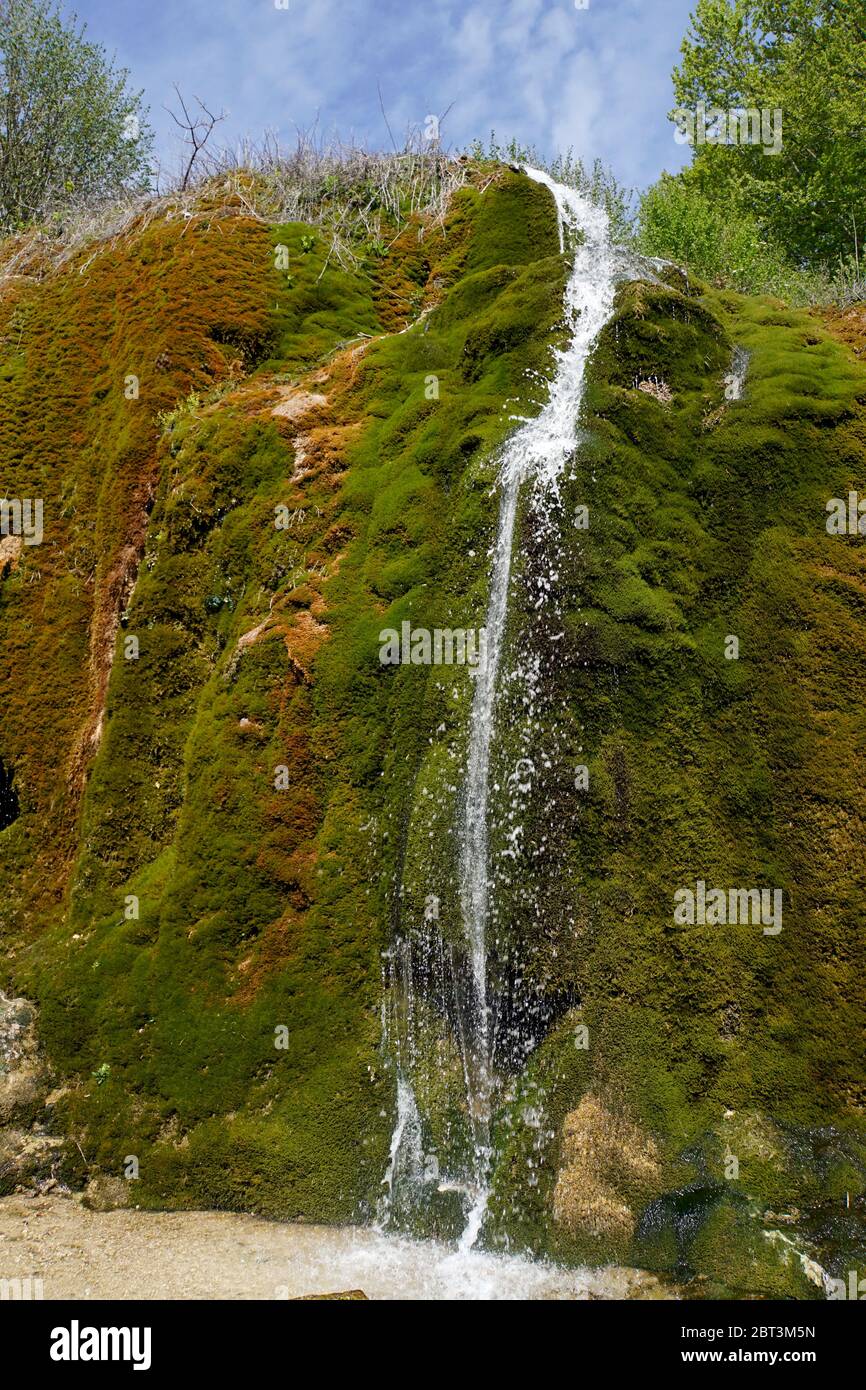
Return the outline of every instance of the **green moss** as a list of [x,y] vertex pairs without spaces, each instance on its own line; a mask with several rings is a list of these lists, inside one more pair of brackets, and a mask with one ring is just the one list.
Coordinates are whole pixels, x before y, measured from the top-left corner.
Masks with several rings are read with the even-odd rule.
[[[538,260],[538,218],[543,252],[556,250],[550,199],[507,179],[507,188],[464,198],[422,259],[406,257],[412,283],[425,285],[448,244],[455,268],[474,255],[478,268],[409,332],[369,340],[360,354],[332,358],[340,342],[375,333],[400,281],[388,268],[346,270],[330,262],[325,244],[300,223],[257,232],[242,266],[267,318],[254,336],[258,386],[207,394],[196,377],[180,382],[181,409],[150,412],[151,497],[137,581],[117,632],[101,737],[87,785],[67,914],[56,914],[20,963],[20,975],[41,1002],[41,1035],[56,1067],[74,1082],[64,1102],[64,1121],[91,1162],[116,1175],[128,1153],[140,1157],[139,1204],[238,1206],[282,1216],[345,1220],[373,1210],[387,1158],[391,1095],[379,1051],[380,954],[391,939],[400,826],[425,783],[435,785],[444,769],[442,749],[424,754],[450,700],[430,670],[381,667],[379,631],[408,618],[429,627],[466,624],[476,611],[483,570],[492,451],[510,427],[504,397],[528,400],[527,370],[546,370],[560,312],[563,260]],[[311,366],[324,373],[326,466],[296,481],[293,429],[271,414],[275,388]],[[223,308],[213,337],[240,350],[251,332]],[[505,216],[531,219],[514,260],[503,262]],[[123,493],[105,483],[106,533],[125,522]],[[288,531],[273,525],[278,504],[293,514]],[[465,669],[459,672],[464,715],[471,689]],[[134,261],[145,281],[153,263],[144,253]],[[27,350],[32,372],[39,370],[39,343]]]
[[[553,878],[566,887],[544,904],[534,931],[536,970],[549,969],[543,939],[556,933],[566,912],[574,930],[561,939],[557,972],[579,998],[591,1041],[588,1072],[546,1103],[545,1120],[554,1136],[585,1092],[620,1106],[657,1143],[668,1193],[695,1193],[684,1229],[704,1231],[685,1262],[726,1286],[802,1296],[803,1280],[765,1242],[754,1212],[814,1202],[830,1181],[812,1146],[825,1125],[863,1131],[857,1101],[862,1008],[852,983],[863,946],[853,928],[854,881],[859,881],[857,779],[862,644],[861,553],[855,544],[827,536],[825,502],[862,484],[862,426],[866,380],[809,316],[735,296],[695,298],[640,285],[625,287],[596,351],[587,405],[595,426],[563,505],[563,516],[589,505],[590,531],[575,533],[551,601],[565,611],[569,644],[555,692],[567,711],[557,719],[559,755],[590,766],[590,791],[568,795],[565,770],[547,780],[547,806],[556,805]],[[702,878],[710,885],[774,886],[784,892],[784,931],[774,938],[757,927],[675,927],[673,892]],[[611,1254],[673,1271],[684,1261],[673,1222]],[[525,1160],[497,1176],[496,1231],[521,1229],[512,1212],[527,1209]],[[563,1249],[545,1202],[531,1199],[524,1237],[534,1248]],[[745,1130],[738,1141],[723,1116],[757,1111],[780,1136],[778,1154],[763,1148]],[[725,403],[721,388],[733,341],[751,353],[743,400]],[[830,1260],[843,1216],[838,1203],[816,1247]],[[671,388],[668,405],[635,388],[649,378]],[[859,1191],[864,1170],[840,1158],[838,1170]],[[723,1168],[729,1151],[739,1159],[739,1179],[729,1185]],[[724,1188],[738,1193],[737,1216],[717,1203]],[[739,637],[740,660],[724,659],[728,634]],[[800,1245],[814,1237],[799,1220]],[[544,1164],[558,1162],[553,1140]]]
[[[342,267],[316,230],[296,223],[267,230],[242,218],[134,231],[123,250],[20,290],[2,309],[21,344],[0,366],[0,431],[6,495],[44,496],[50,537],[0,583],[0,756],[14,769],[23,814],[2,834],[5,972],[39,1001],[41,1038],[68,1087],[57,1112],[92,1166],[117,1176],[128,1153],[140,1157],[139,1204],[247,1208],[282,1217],[348,1221],[376,1210],[393,1118],[395,1076],[382,1050],[380,1006],[396,937],[461,949],[457,839],[473,679],[466,667],[383,666],[378,657],[384,628],[475,628],[484,624],[498,449],[517,416],[536,410],[559,342],[565,267],[549,192],[503,169],[485,191],[462,189],[442,226],[407,230]],[[584,436],[548,528],[531,496],[521,498],[506,655],[542,663],[529,744],[520,689],[507,692],[492,774],[501,785],[528,751],[536,768],[516,849],[507,817],[492,818],[491,852],[512,855],[497,900],[491,976],[505,994],[518,974],[542,1040],[503,1088],[487,1240],[576,1260],[621,1260],[708,1278],[718,1290],[806,1296],[810,1290],[760,1214],[797,1204],[796,1233],[837,1263],[858,1248],[852,1211],[865,1187],[862,1118],[862,859],[864,564],[858,542],[826,535],[826,500],[865,487],[866,377],[814,319],[770,301],[714,292],[672,274],[667,285],[624,285],[590,366]],[[566,1229],[553,1210],[567,1118],[591,1097],[655,1155],[645,1171],[610,1161],[610,1199],[629,1213],[615,1232]],[[429,1050],[418,1062],[428,1147],[455,1172],[467,1167],[468,1120],[449,1019],[423,998]],[[702,877],[709,884],[771,886],[784,892],[784,931],[675,925],[672,894]],[[403,1214],[413,1229],[451,1235],[461,1220],[458,1196]],[[751,354],[743,399],[727,400],[723,386],[735,343]],[[532,582],[554,532],[559,549],[544,604]],[[285,410],[302,390],[327,398],[295,421]],[[434,936],[423,932],[430,897],[440,903]],[[139,400],[124,396],[126,368],[140,377]],[[575,789],[574,766],[589,767],[589,789]],[[85,1175],[71,1145],[67,1175]]]
[[[332,351],[337,343],[374,334],[379,327],[370,280],[362,271],[345,270],[333,261],[332,253],[321,234],[302,223],[288,223],[271,228],[271,239],[274,250],[274,280],[280,277],[272,302],[273,346],[267,368],[288,373],[302,372]],[[314,245],[306,250],[305,243],[312,235]]]
[[689,1255],[691,1264],[730,1296],[761,1295],[766,1298],[818,1299],[824,1296],[821,1284],[809,1279],[795,1244],[783,1232],[762,1230],[754,1220],[754,1216],[744,1204],[721,1201],[716,1204],[690,1244]]

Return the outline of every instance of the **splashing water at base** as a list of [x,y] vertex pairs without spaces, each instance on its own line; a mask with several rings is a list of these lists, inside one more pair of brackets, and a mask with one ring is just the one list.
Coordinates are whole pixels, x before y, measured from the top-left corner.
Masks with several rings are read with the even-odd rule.
[[147,1212],[129,1209],[95,1213],[69,1197],[20,1195],[0,1199],[0,1246],[11,1257],[19,1246],[26,1269],[38,1268],[51,1298],[81,1302],[83,1290],[89,1300],[286,1300],[361,1289],[370,1300],[454,1300],[630,1298],[677,1297],[677,1290],[652,1275],[625,1268],[567,1270],[550,1264],[476,1252],[463,1256],[444,1244],[386,1235],[373,1229],[284,1223],[238,1213],[207,1211]]
[[569,1269],[539,1261],[478,1251],[465,1252],[434,1241],[416,1241],[375,1231],[350,1228],[328,1232],[324,1249],[320,1246],[305,1270],[307,1288],[360,1288],[372,1299],[485,1301],[490,1300],[567,1300],[641,1298],[658,1299],[677,1295],[654,1276],[623,1267]]

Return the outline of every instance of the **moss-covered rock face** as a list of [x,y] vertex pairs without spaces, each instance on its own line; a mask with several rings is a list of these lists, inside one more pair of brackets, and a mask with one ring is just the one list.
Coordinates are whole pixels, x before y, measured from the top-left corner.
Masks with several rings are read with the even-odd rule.
[[[381,1052],[381,983],[417,770],[446,700],[427,668],[382,666],[380,630],[413,621],[451,627],[483,588],[493,450],[509,428],[509,410],[527,408],[558,333],[565,268],[547,194],[505,171],[484,192],[467,185],[440,226],[412,227],[375,264],[341,270],[314,227],[261,225],[204,210],[190,222],[152,223],[43,284],[9,287],[0,414],[7,496],[44,500],[45,542],[17,553],[0,589],[3,685],[0,744],[20,808],[4,832],[3,930],[8,974],[26,982],[41,1004],[40,1037],[68,1083],[58,1107],[72,1177],[137,1174],[137,1203],[246,1208],[281,1216],[347,1221],[373,1209],[386,1165],[393,1095]],[[516,229],[510,259],[501,254],[507,225]]]
[[[546,1128],[527,1132],[513,1106],[494,1200],[500,1227],[572,1258],[620,1258],[706,1276],[717,1289],[820,1294],[797,1252],[814,1248],[833,1269],[862,1265],[864,1188],[862,932],[859,782],[864,770],[862,538],[828,534],[826,503],[863,487],[864,376],[814,319],[770,302],[631,283],[597,346],[587,406],[593,435],[578,460],[570,506],[589,506],[590,529],[576,533],[555,599],[571,614],[564,653],[551,683],[583,750],[555,763],[538,796],[557,805],[556,875],[572,928],[553,968],[577,1005],[532,1057],[527,1076],[546,1100]],[[679,889],[699,894],[698,880],[710,888],[779,890],[782,916],[736,925],[676,919]],[[750,354],[741,397],[729,379],[734,346]],[[541,1179],[527,1201],[525,1167],[530,1151]],[[617,1117],[600,1136],[587,1105]],[[587,765],[588,786],[573,791],[573,764]],[[570,1201],[582,1167],[596,1175]]]
[[[546,189],[504,169],[456,194],[443,225],[403,229],[384,254],[341,269],[314,226],[254,224],[238,205],[140,226],[41,282],[7,281],[0,302],[0,495],[44,501],[44,543],[0,550],[0,762],[4,790],[0,898],[4,983],[39,1004],[39,1040],[57,1077],[54,1130],[69,1137],[62,1172],[82,1185],[129,1179],[138,1206],[216,1206],[305,1220],[354,1221],[378,1210],[397,1102],[393,1058],[382,1044],[383,994],[391,1048],[406,1028],[391,946],[416,928],[414,972],[429,1050],[418,1062],[430,1149],[457,1162],[468,1138],[465,1091],[438,985],[464,944],[456,875],[472,677],[468,668],[381,663],[382,632],[482,627],[496,509],[496,451],[517,417],[537,409],[560,337],[565,273],[552,202]],[[721,1292],[818,1293],[810,1251],[834,1274],[866,1260],[857,1216],[866,1197],[862,991],[866,613],[863,538],[828,534],[826,502],[866,488],[866,371],[822,322],[774,303],[712,292],[672,272],[665,283],[624,283],[593,360],[581,444],[553,514],[521,499],[507,648],[537,662],[534,775],[497,917],[502,934],[490,962],[500,999],[533,999],[532,1019],[503,1015],[517,1036],[494,1124],[495,1179],[483,1238],[572,1260],[636,1262]],[[779,890],[783,930],[675,921],[675,893],[710,888]],[[460,1197],[443,1191],[427,1210],[402,1213],[418,1230],[459,1230]],[[508,766],[521,691],[505,689],[499,767]],[[749,355],[744,387],[729,380],[735,346]],[[501,854],[506,823],[491,826],[492,853]]]

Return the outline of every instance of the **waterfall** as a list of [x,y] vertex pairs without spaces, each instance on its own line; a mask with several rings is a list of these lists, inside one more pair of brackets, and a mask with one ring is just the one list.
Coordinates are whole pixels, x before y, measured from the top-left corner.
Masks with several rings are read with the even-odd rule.
[[[494,746],[511,583],[514,536],[519,501],[524,484],[532,484],[534,502],[542,509],[558,492],[558,483],[576,447],[586,361],[597,336],[613,309],[615,270],[605,211],[575,190],[554,182],[545,172],[526,168],[527,176],[550,190],[556,205],[561,252],[574,247],[574,258],[563,301],[568,343],[555,351],[555,370],[546,404],[537,416],[523,420],[501,450],[498,478],[500,498],[486,621],[487,641],[486,659],[476,677],[470,720],[464,800],[460,827],[459,872],[460,907],[470,971],[456,1011],[473,1152],[470,1179],[462,1184],[442,1184],[439,1191],[458,1186],[471,1201],[459,1248],[470,1251],[480,1232],[488,1202],[492,1155],[491,1123],[497,1086],[491,1036],[491,1003],[488,976],[488,936],[497,872],[490,855],[491,750]],[[386,1182],[389,1196],[402,1169],[418,1169],[418,1162],[401,1164],[400,1149],[408,1132],[416,1149],[419,1124],[412,1087],[401,1067],[399,1110]],[[404,956],[399,970],[412,1008],[411,962]],[[537,679],[537,671],[525,672],[527,683]]]
[[735,346],[733,350],[731,369],[724,382],[725,388],[725,396],[727,400],[738,401],[742,399],[747,374],[751,355],[749,351],[739,346]]

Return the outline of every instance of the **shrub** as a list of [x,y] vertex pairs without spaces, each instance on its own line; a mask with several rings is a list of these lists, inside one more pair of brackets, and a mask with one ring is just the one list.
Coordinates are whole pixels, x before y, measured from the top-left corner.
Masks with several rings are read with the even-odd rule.
[[56,212],[74,199],[96,201],[126,189],[143,189],[149,182],[148,166],[152,136],[143,114],[140,95],[128,91],[126,70],[115,70],[100,46],[85,39],[85,29],[65,24],[56,7],[47,0],[0,0],[0,231],[14,231]]
[[709,198],[688,176],[665,174],[644,194],[638,212],[637,246],[643,253],[683,263],[698,276],[720,287],[732,287],[744,293],[770,293],[797,304],[832,298],[832,289],[826,277],[817,271],[800,270],[790,264],[781,249],[771,241],[754,216],[734,208],[717,197]]

